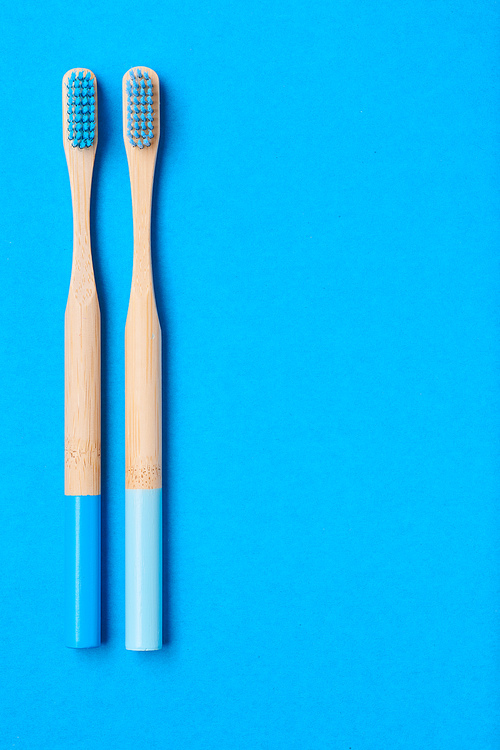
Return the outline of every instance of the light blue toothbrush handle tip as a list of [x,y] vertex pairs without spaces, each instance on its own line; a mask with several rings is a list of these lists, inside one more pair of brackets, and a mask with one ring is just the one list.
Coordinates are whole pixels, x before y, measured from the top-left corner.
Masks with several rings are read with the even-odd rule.
[[158,650],[162,648],[162,489],[127,489],[126,493],[125,534],[125,548],[126,568],[125,572],[126,592],[126,650],[145,651]]

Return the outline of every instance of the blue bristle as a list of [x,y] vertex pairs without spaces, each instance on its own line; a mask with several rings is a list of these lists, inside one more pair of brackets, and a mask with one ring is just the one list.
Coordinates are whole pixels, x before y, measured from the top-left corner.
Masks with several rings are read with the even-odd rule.
[[68,139],[74,147],[89,148],[93,145],[95,136],[95,83],[90,72],[84,73],[81,69],[78,73],[73,71],[67,79],[67,109]]
[[136,68],[129,71],[129,78],[126,82],[127,102],[127,137],[130,144],[134,147],[142,148],[150,146],[154,135],[153,123],[154,119],[154,98],[152,81],[147,71]]

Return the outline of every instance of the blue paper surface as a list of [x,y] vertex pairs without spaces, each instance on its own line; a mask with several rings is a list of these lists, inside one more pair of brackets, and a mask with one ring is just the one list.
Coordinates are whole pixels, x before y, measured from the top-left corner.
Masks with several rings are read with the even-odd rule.
[[[0,366],[2,479],[0,509],[0,747],[21,749],[302,750],[494,750],[499,738],[500,409],[499,6],[491,0],[266,2],[174,0],[141,8],[130,2],[87,2],[80,10],[60,1],[7,3],[2,11],[4,122],[0,191],[1,269]],[[122,137],[121,78],[134,65],[151,65],[162,81],[162,132],[154,200],[153,247],[156,288],[164,345],[164,453],[165,645],[160,653],[130,653],[124,649],[124,333],[132,266],[132,226],[129,179]],[[63,647],[63,322],[71,265],[72,235],[70,188],[62,145],[61,80],[65,71],[85,65],[98,76],[99,137],[92,206],[94,257],[101,306],[103,342],[103,647],[81,653]]]

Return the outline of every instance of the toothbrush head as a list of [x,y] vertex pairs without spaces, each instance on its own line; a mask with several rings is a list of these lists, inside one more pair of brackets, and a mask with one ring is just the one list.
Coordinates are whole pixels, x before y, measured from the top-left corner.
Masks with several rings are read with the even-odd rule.
[[[126,139],[132,147],[141,149],[150,147],[155,137],[155,123],[158,119],[159,94],[156,74],[148,68],[131,68],[126,75],[125,89],[126,93]],[[154,82],[152,75],[156,80]]]
[[63,103],[65,111],[65,127],[66,137],[72,147],[82,149],[89,148],[95,144],[96,140],[97,118],[97,103],[96,80],[94,74],[86,69],[73,69],[68,72],[64,78],[66,90],[66,99]]

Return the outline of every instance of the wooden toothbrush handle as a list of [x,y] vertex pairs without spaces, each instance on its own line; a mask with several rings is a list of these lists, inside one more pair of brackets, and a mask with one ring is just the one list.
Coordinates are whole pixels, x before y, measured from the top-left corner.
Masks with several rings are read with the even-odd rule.
[[133,283],[125,331],[125,438],[126,460],[126,489],[158,489],[162,487],[162,392],[161,369],[161,332],[152,284],[143,288]]
[[65,495],[99,495],[101,491],[101,352],[100,313],[98,299],[95,291],[81,301],[78,297],[78,291],[71,287],[65,315]]

